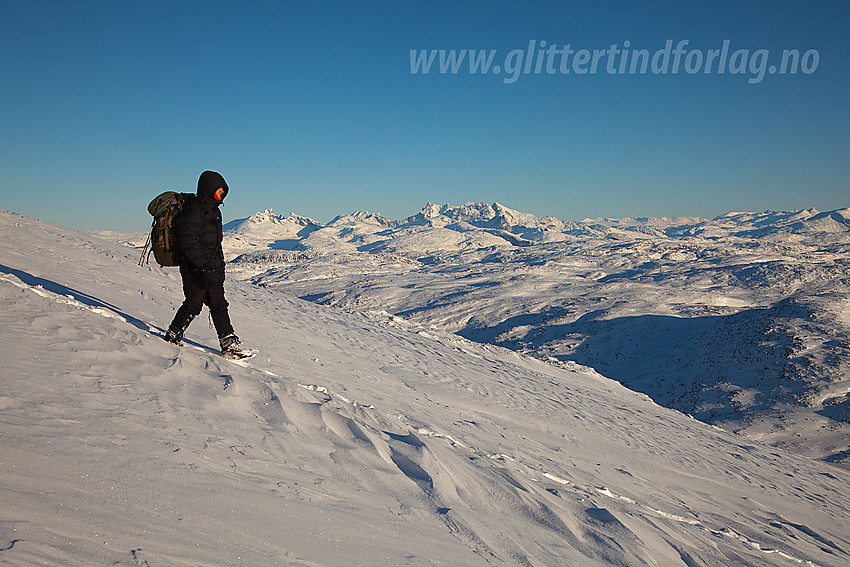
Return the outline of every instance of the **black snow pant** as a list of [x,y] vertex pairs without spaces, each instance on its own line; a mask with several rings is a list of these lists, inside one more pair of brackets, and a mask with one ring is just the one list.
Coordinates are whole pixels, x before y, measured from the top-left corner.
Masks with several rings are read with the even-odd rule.
[[223,274],[219,274],[219,281],[214,287],[207,287],[203,275],[192,268],[187,264],[181,262],[180,269],[185,300],[176,313],[169,328],[181,336],[194,318],[201,313],[203,305],[208,306],[213,324],[220,339],[234,332],[228,312],[228,303],[225,298]]

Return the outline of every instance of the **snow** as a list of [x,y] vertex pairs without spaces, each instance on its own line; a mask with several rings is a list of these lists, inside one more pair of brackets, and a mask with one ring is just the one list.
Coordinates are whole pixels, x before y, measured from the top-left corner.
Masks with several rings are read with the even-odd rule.
[[685,218],[586,219],[576,224],[519,212],[500,204],[428,205],[415,215],[399,221],[382,220],[380,226],[363,215],[348,215],[342,226],[335,223],[319,228],[298,242],[299,256],[274,257],[254,252],[234,258],[232,273],[240,279],[329,305],[366,312],[384,311],[420,327],[457,333],[471,340],[503,346],[543,360],[580,363],[645,394],[657,402],[742,435],[850,468],[850,402],[844,394],[850,389],[850,328],[846,311],[850,298],[850,224],[847,209],[820,213],[815,209],[785,212],[731,213],[713,219]]
[[[836,466],[733,434],[657,404],[591,369],[567,360],[552,364],[499,346],[473,342],[436,325],[428,328],[391,310],[347,311],[298,299],[286,285],[263,287],[237,276],[248,264],[235,264],[227,281],[233,323],[246,346],[259,349],[259,356],[241,365],[216,356],[214,332],[199,318],[189,329],[184,347],[170,345],[158,337],[182,299],[177,270],[137,265],[138,252],[107,237],[74,232],[0,211],[0,334],[5,356],[0,370],[0,562],[21,565],[847,565],[850,562],[850,473]],[[450,308],[453,288],[460,299],[495,288],[492,278],[517,278],[503,289],[509,306],[528,302],[531,314],[546,314],[545,295],[562,283],[557,274],[631,269],[622,256],[646,252],[640,248],[622,253],[615,269],[592,258],[540,257],[543,274],[498,262],[501,248],[468,251],[477,265],[457,266],[450,255],[383,263],[366,253],[353,257],[357,268],[368,265],[391,277],[386,308],[401,298],[398,282],[436,284],[437,292],[426,296]],[[584,320],[610,321],[611,309],[627,309],[596,297],[599,310]],[[320,255],[291,261],[314,265],[312,275],[332,268]],[[338,250],[336,266],[346,285],[355,277]],[[474,304],[486,320],[499,304],[478,299]],[[786,308],[792,315],[804,312],[792,302]],[[533,295],[526,286],[550,286]]]
[[311,219],[291,213],[288,217],[276,215],[271,208],[257,213],[246,219],[241,219],[228,223],[223,227],[229,236],[229,248],[231,252],[243,253],[270,250],[298,250],[298,241],[321,227],[319,224]]

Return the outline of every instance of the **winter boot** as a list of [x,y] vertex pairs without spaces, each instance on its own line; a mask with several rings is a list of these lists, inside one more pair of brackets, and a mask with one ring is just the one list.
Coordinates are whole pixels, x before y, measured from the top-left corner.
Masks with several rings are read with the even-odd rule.
[[222,357],[230,359],[242,359],[251,357],[255,353],[238,348],[242,341],[233,333],[232,333],[220,338],[221,352]]
[[179,319],[175,315],[175,319],[169,327],[163,337],[164,340],[173,344],[180,346],[184,333],[194,318],[194,316],[188,316],[180,326],[175,327],[174,323]]
[[180,346],[182,339],[182,335],[169,328],[163,337],[164,341]]

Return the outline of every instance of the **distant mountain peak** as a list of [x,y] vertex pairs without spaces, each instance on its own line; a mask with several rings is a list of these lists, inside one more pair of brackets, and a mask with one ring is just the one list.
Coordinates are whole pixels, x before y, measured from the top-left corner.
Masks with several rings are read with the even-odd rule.
[[252,215],[244,221],[245,223],[256,224],[268,222],[276,223],[284,221],[286,217],[274,214],[272,207],[264,211],[258,212]]
[[341,224],[358,223],[373,224],[381,226],[390,226],[394,224],[394,222],[386,218],[379,213],[372,213],[368,211],[358,211],[351,213],[337,216],[329,222],[326,226],[333,226]]

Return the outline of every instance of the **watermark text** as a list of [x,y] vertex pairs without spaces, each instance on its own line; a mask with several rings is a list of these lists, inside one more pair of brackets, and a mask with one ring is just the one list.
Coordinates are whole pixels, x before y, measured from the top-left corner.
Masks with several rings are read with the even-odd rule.
[[760,84],[767,75],[810,75],[816,71],[821,60],[818,50],[785,49],[778,55],[764,49],[733,48],[731,40],[724,40],[717,49],[690,49],[690,40],[667,40],[662,48],[654,50],[633,48],[629,40],[600,49],[573,48],[572,44],[548,43],[544,40],[530,40],[526,48],[510,50],[501,58],[498,50],[436,49],[410,50],[410,74],[426,74],[456,75],[460,74],[501,76],[504,84],[515,84],[521,76],[544,75],[674,75],[679,73],[713,75],[745,75],[749,84]]

